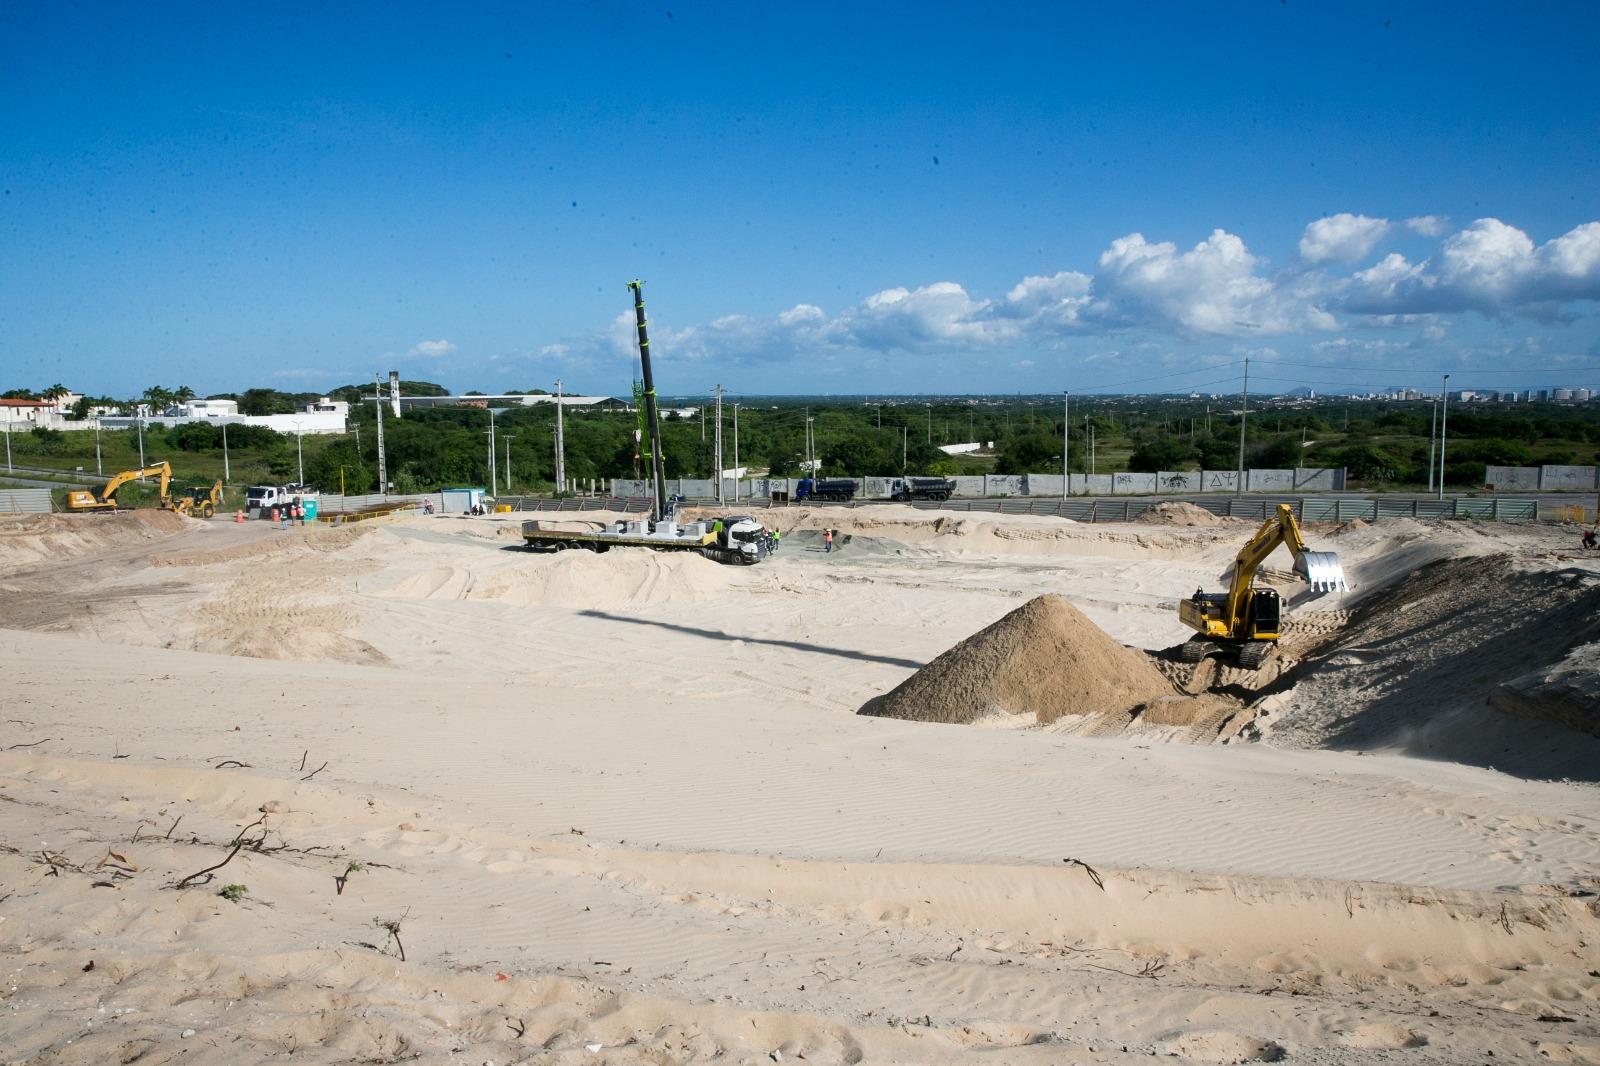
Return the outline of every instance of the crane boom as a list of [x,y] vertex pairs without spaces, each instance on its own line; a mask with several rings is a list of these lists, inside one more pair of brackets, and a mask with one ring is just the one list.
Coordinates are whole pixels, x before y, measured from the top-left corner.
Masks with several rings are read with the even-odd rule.
[[628,283],[628,289],[634,293],[638,341],[641,360],[645,427],[649,437],[651,467],[654,496],[651,520],[659,522],[667,516],[667,505],[657,397],[653,381],[641,281],[636,279]]

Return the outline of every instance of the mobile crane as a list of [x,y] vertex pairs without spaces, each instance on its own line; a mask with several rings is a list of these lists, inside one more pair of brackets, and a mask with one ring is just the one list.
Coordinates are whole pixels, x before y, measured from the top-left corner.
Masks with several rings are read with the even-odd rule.
[[616,520],[599,530],[576,532],[548,527],[539,520],[524,521],[521,529],[527,549],[553,551],[584,549],[600,553],[615,547],[643,547],[658,551],[692,551],[725,564],[752,565],[766,558],[767,544],[764,527],[749,516],[731,516],[723,519],[680,523],[674,519],[674,506],[666,491],[657,395],[654,383],[641,282],[636,279],[627,285],[633,295],[642,380],[635,393],[642,403],[644,430],[647,434],[653,491],[649,520]]
[[129,482],[146,477],[159,477],[159,496],[163,506],[168,506],[168,489],[171,478],[171,466],[164,460],[143,468],[119,472],[110,478],[105,485],[93,490],[72,490],[67,493],[66,509],[71,512],[110,512],[119,509],[115,494]]
[[1179,602],[1179,619],[1198,632],[1179,649],[1182,660],[1196,663],[1214,653],[1232,653],[1242,669],[1258,670],[1266,661],[1280,636],[1281,600],[1277,590],[1252,587],[1258,568],[1281,543],[1288,546],[1294,558],[1294,573],[1308,583],[1315,594],[1349,588],[1337,553],[1308,550],[1290,504],[1281,504],[1236,556],[1229,591],[1211,594],[1198,589],[1193,597]]

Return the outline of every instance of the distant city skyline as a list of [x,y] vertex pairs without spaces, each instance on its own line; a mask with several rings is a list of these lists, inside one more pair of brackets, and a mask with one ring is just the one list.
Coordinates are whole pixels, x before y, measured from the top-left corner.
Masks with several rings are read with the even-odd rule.
[[1249,356],[1252,393],[1424,388],[1442,367],[1464,388],[1594,387],[1600,380],[1600,86],[1590,55],[1600,24],[1595,5],[1292,4],[1222,8],[1170,5],[962,7],[655,8],[251,9],[9,6],[0,43],[0,135],[9,149],[0,182],[0,389],[56,382],[127,397],[156,382],[209,394],[259,386],[315,392],[393,369],[458,390],[553,387],[623,395],[634,374],[627,279],[643,277],[662,393],[697,396],[719,382],[738,394],[1039,393],[1151,387],[1231,393]]

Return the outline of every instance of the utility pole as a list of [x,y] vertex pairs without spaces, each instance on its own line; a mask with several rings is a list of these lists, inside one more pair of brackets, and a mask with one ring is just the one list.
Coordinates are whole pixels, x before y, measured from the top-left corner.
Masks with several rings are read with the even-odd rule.
[[[224,484],[230,483],[231,479],[227,438],[227,423],[225,419],[221,422],[222,432],[222,440],[224,455]],[[97,473],[99,462],[99,448],[98,427],[97,430]]]
[[558,379],[555,383],[557,388],[556,399],[555,468],[556,491],[559,496],[565,489],[564,430],[562,394],[562,382]]
[[722,441],[722,397],[725,389],[719,384],[713,387],[716,407],[715,415],[714,450],[715,461],[716,497],[719,505],[725,505],[724,475]]
[[495,412],[493,408],[487,406],[487,400],[485,408],[490,420],[490,427],[487,433],[487,443],[488,447],[487,456],[491,485],[490,498],[498,498],[495,427]]
[[[101,417],[97,415],[95,427],[96,439],[96,459],[97,475],[103,475],[103,471],[101,447],[101,428],[99,418]],[[8,457],[9,455],[9,440],[8,442]],[[9,422],[7,433],[9,434]],[[226,450],[225,452],[225,464],[226,462]]]
[[1070,484],[1070,391],[1064,391],[1063,451],[1063,485],[1062,496],[1064,500],[1068,496]]
[[10,419],[8,418],[5,428],[5,436],[7,465],[8,473],[13,472],[11,444],[10,439],[11,434],[10,427]]
[[510,441],[515,438],[516,434],[508,434],[505,440],[504,453],[504,458],[505,479],[507,483],[508,494],[511,492],[512,480],[510,457]]
[[926,404],[927,410],[927,443],[931,445],[932,436],[931,435],[931,404]]
[[908,433],[909,429],[908,425],[902,425],[903,448],[902,461],[902,471],[903,475],[908,474],[909,469],[908,458]]
[[735,503],[739,503],[741,496],[740,483],[741,473],[739,447],[738,414],[740,406],[736,402],[733,406],[733,463],[735,487]]
[[383,429],[383,417],[381,387],[381,374],[375,374],[375,400],[377,444],[376,444],[380,495],[387,495],[388,487]]
[[294,424],[296,428],[297,446],[298,485],[304,489],[303,451],[302,444],[301,422],[295,420]]
[[[142,435],[144,416],[141,414],[136,416],[136,422],[140,459],[139,463],[141,470],[146,466],[144,449]],[[144,482],[144,478],[141,474],[140,481]],[[9,454],[8,456],[8,469],[9,467]]]
[[1439,464],[1439,472],[1437,484],[1437,499],[1442,500],[1444,493],[1445,469],[1445,455],[1447,428],[1448,404],[1448,393],[1447,389],[1449,376],[1446,372],[1442,377],[1438,456]]
[[1247,355],[1244,360],[1244,371],[1237,474],[1236,495],[1243,495],[1245,475],[1244,468],[1244,455],[1246,435],[1246,423],[1248,411],[1248,377],[1249,359]]
[[1427,491],[1431,493],[1435,487],[1435,468],[1437,437],[1438,403],[1430,398],[1430,443]]

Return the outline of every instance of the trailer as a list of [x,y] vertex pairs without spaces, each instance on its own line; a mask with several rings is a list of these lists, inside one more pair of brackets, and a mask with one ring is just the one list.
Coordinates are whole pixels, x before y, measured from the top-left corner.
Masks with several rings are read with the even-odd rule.
[[749,516],[732,516],[725,518],[682,523],[667,519],[657,521],[622,519],[607,523],[603,528],[581,531],[555,527],[563,524],[536,520],[523,521],[522,532],[525,545],[530,550],[553,551],[584,549],[601,554],[617,547],[637,547],[660,551],[692,551],[723,564],[753,565],[767,556],[767,540],[765,528]]

